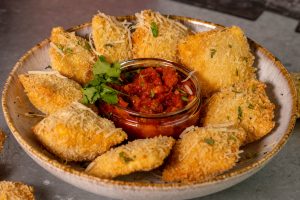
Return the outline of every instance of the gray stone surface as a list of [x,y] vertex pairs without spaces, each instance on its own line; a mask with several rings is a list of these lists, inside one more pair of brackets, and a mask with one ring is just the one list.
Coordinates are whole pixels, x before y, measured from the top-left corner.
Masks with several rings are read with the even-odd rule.
[[[95,1],[91,0],[82,1],[78,0],[53,1],[39,0],[17,0],[19,1],[0,0],[0,84],[1,90],[12,67],[25,52],[37,43],[48,36],[52,27],[58,25],[67,28],[90,20],[92,15],[98,10],[114,15],[125,15],[134,13],[142,9],[150,8],[168,14],[184,15],[226,25],[239,25],[245,30],[249,37],[263,45],[280,58],[290,71],[300,71],[300,35],[294,32],[297,22],[291,19],[278,15],[266,12],[256,21],[250,21],[208,10],[190,6],[176,2],[144,0],[140,1],[126,0],[112,0],[108,1],[102,0]],[[300,123],[298,123],[293,134],[287,144],[277,156],[262,170],[247,180],[227,190],[202,198],[209,200],[225,199],[236,200],[240,199],[247,200],[257,199],[288,200],[300,199]],[[25,182],[35,187],[37,199],[46,200],[85,200],[108,199],[94,195],[76,188],[56,178],[37,165],[34,161],[27,156],[11,135],[1,113],[0,118],[0,125],[8,135],[4,151],[0,156],[0,180],[4,179]]]

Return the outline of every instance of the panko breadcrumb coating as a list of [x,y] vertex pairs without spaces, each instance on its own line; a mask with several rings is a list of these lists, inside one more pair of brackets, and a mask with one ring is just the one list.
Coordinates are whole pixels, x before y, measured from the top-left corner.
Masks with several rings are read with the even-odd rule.
[[220,92],[216,93],[209,99],[205,109],[205,114],[203,120],[204,126],[212,125],[217,124],[226,124],[230,123],[238,125],[242,127],[247,133],[247,138],[245,144],[255,141],[259,139],[267,134],[273,129],[275,125],[274,118],[274,112],[275,106],[269,99],[267,95],[265,90],[266,86],[265,84],[256,80],[252,80],[244,83],[237,84],[234,86],[225,89]]
[[92,175],[97,176],[103,178],[113,178],[122,175],[126,175],[138,171],[149,171],[162,165],[164,160],[169,154],[173,145],[174,145],[175,141],[172,137],[162,136],[152,138],[148,139],[139,139],[111,150],[100,156],[96,159],[87,167],[86,172]]
[[182,134],[174,146],[169,159],[163,171],[163,175],[162,177],[164,181],[173,182],[202,182],[212,178],[230,169],[235,165],[239,158],[239,148],[246,138],[246,134],[243,129],[229,128],[197,127],[192,126],[186,129]]
[[231,27],[202,32],[189,36],[182,40],[178,46],[179,57],[181,62],[189,68],[198,72],[197,74],[199,77],[201,85],[202,94],[207,97],[223,88],[227,87],[235,83],[248,80],[255,77],[255,70],[252,66],[254,61],[254,56],[251,54],[248,42],[242,30],[239,27],[233,26]]
[[0,128],[0,153],[2,151],[3,147],[6,137],[6,136],[2,130]]
[[132,52],[131,35],[130,31],[128,27],[129,23],[117,21],[115,17],[106,15],[102,13],[98,13],[100,14],[94,16],[92,20],[92,34],[94,42],[95,47],[98,55],[104,55],[107,61],[112,63],[113,62],[119,62],[131,59],[132,57]]
[[54,74],[40,74],[25,74],[19,75],[19,79],[23,86],[26,93],[28,97],[31,102],[37,109],[46,114],[50,114],[55,112],[58,110],[71,104],[72,102],[81,100],[83,95],[82,96],[81,86],[76,82],[72,80],[62,76],[58,76]]
[[295,86],[296,84],[297,94],[297,98],[298,96],[297,100],[298,104],[297,107],[298,105],[297,117],[300,118],[300,72],[296,73],[291,73],[292,76],[294,80]]
[[0,200],[34,200],[34,192],[33,188],[22,183],[16,182],[1,181],[0,184]]
[[52,114],[45,118],[32,129],[39,140],[48,150],[64,160],[69,161],[90,161],[111,148],[111,147],[120,143],[127,138],[127,134],[119,128],[115,127],[112,121],[100,117],[90,109],[83,105],[77,102],[75,102],[70,105]]
[[51,39],[50,48],[50,56],[53,69],[58,71],[65,76],[74,80],[80,83],[80,84],[84,84],[88,82],[93,79],[92,67],[94,63],[94,55],[92,54],[91,47],[88,42],[88,41],[81,37],[75,35],[75,32],[68,32],[64,31],[62,27],[57,27],[52,29],[51,36],[50,41]]
[[133,58],[158,58],[165,59],[173,61],[178,61],[177,54],[177,47],[179,40],[180,40],[189,34],[188,29],[181,23],[163,16],[160,13],[149,10],[145,10],[136,14],[137,20],[136,29],[132,35],[133,51]]

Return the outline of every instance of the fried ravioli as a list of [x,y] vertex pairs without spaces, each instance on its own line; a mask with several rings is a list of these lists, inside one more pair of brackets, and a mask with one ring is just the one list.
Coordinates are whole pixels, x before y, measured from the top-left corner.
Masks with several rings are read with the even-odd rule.
[[115,17],[106,15],[102,13],[98,13],[100,14],[94,16],[92,20],[92,33],[95,47],[98,55],[104,55],[108,62],[118,62],[131,59],[132,58],[131,35],[130,31],[128,27],[128,23],[124,22],[117,21]]
[[0,184],[0,200],[34,200],[34,192],[33,188],[22,183],[16,182],[1,181]]
[[177,45],[180,40],[189,34],[188,29],[183,25],[176,21],[163,16],[157,12],[154,12],[150,10],[145,10],[140,13],[136,13],[137,19],[136,29],[132,35],[133,51],[133,58],[158,58],[165,59],[173,61],[178,61],[177,54]]
[[122,175],[126,175],[138,171],[149,171],[162,165],[164,160],[169,154],[173,145],[174,145],[175,141],[172,137],[162,136],[157,137],[148,139],[139,139],[111,150],[100,156],[89,165],[86,170],[87,173],[96,176],[103,178],[113,178]]
[[90,161],[111,148],[111,147],[120,143],[127,138],[127,134],[119,128],[116,128],[112,121],[104,118],[100,118],[97,114],[85,106],[77,102],[75,102],[70,105],[52,114],[45,118],[34,127],[33,130],[35,134],[40,141],[48,150],[62,159],[68,161]]
[[291,73],[292,76],[294,80],[295,86],[296,84],[297,94],[297,98],[298,96],[297,100],[298,104],[297,107],[298,105],[297,117],[300,118],[300,73]]
[[88,82],[93,79],[92,67],[94,63],[94,56],[88,41],[81,37],[76,36],[74,32],[68,32],[64,31],[62,27],[57,27],[52,29],[51,37],[50,50],[50,56],[53,69],[58,71],[65,76],[74,80],[80,83],[80,84],[84,84]]
[[231,128],[195,127],[193,126],[186,129],[182,134],[174,146],[169,159],[163,171],[163,175],[162,177],[164,181],[173,182],[202,182],[212,178],[234,167],[239,158],[239,148],[246,138],[246,132],[242,129]]
[[256,80],[252,80],[244,83],[237,84],[234,86],[225,89],[220,92],[216,93],[209,99],[205,109],[205,114],[203,120],[203,125],[205,126],[217,124],[223,124],[230,123],[235,124],[241,126],[247,133],[247,138],[245,144],[255,141],[259,139],[267,134],[273,129],[275,125],[274,118],[274,112],[275,106],[269,99],[267,95],[265,90],[266,86],[265,84]]
[[28,97],[31,102],[37,109],[46,114],[50,114],[55,112],[60,109],[67,106],[73,102],[81,100],[82,98],[81,86],[76,82],[63,76],[59,76],[54,74],[50,74],[35,72],[30,72],[32,73],[19,75],[19,79],[23,86]]
[[2,151],[3,147],[6,137],[6,136],[2,130],[0,128],[0,153]]
[[235,83],[245,81],[255,77],[255,70],[252,66],[254,61],[254,58],[250,51],[249,45],[243,32],[239,27],[233,26],[232,27],[213,30],[211,31],[197,33],[194,35],[189,36],[182,40],[178,46],[179,57],[181,62],[188,67],[196,71],[199,77],[201,85],[202,94],[207,97],[223,88],[227,87]]

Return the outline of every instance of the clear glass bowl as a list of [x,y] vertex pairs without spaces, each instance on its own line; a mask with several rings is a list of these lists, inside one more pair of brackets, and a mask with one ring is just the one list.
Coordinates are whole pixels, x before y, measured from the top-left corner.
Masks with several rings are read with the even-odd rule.
[[[118,105],[104,104],[102,102],[99,108],[101,115],[112,120],[116,126],[121,128],[128,134],[130,138],[146,138],[153,137],[159,135],[172,136],[177,138],[185,128],[197,124],[199,118],[200,112],[200,87],[199,82],[196,76],[192,75],[190,79],[194,86],[195,98],[190,102],[182,109],[174,112],[161,113],[157,114],[149,114],[141,113],[125,108],[121,107]],[[147,58],[143,58],[139,59],[135,59],[126,61],[121,64],[121,68],[122,72],[136,70],[140,68],[155,67],[165,67],[163,66],[173,67],[180,73],[186,77],[190,74],[190,70],[176,63],[169,61],[161,59]]]

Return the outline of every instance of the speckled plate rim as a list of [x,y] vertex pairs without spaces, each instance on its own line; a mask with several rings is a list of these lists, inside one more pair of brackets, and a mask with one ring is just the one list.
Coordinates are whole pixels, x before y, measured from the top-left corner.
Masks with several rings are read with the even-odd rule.
[[[6,103],[7,99],[8,86],[10,85],[14,74],[32,54],[43,46],[48,44],[51,40],[45,39],[24,54],[14,66],[6,81],[2,95],[2,107],[5,119],[9,128],[17,141],[29,153],[37,159],[45,163],[52,169],[62,171],[70,175],[74,175],[80,178],[82,178],[95,184],[106,186],[119,186],[125,189],[159,189],[164,190],[175,189],[180,190],[188,188],[197,188],[202,186],[206,186],[218,183],[228,179],[243,175],[251,170],[258,169],[268,162],[271,158],[277,154],[287,141],[293,130],[296,120],[297,101],[296,88],[289,73],[277,57],[273,55],[266,49],[250,39],[249,39],[256,49],[257,49],[271,60],[273,61],[275,65],[280,71],[287,81],[292,97],[292,110],[288,127],[277,145],[269,152],[253,163],[245,167],[232,172],[230,172],[220,175],[213,179],[205,182],[197,183],[162,183],[164,184],[154,183],[130,182],[117,180],[103,179],[89,175],[83,172],[77,170],[67,165],[61,163],[54,159],[49,158],[44,154],[31,147],[22,137],[16,129],[8,112],[8,108]],[[182,16],[176,16],[172,15],[171,18],[181,21],[187,21],[200,24],[207,27],[211,28],[224,27],[221,25],[196,19]],[[67,31],[76,31],[91,25],[91,23],[85,23],[69,29]],[[133,20],[136,18],[132,15],[129,16],[117,17],[121,20],[127,19],[128,20]]]

